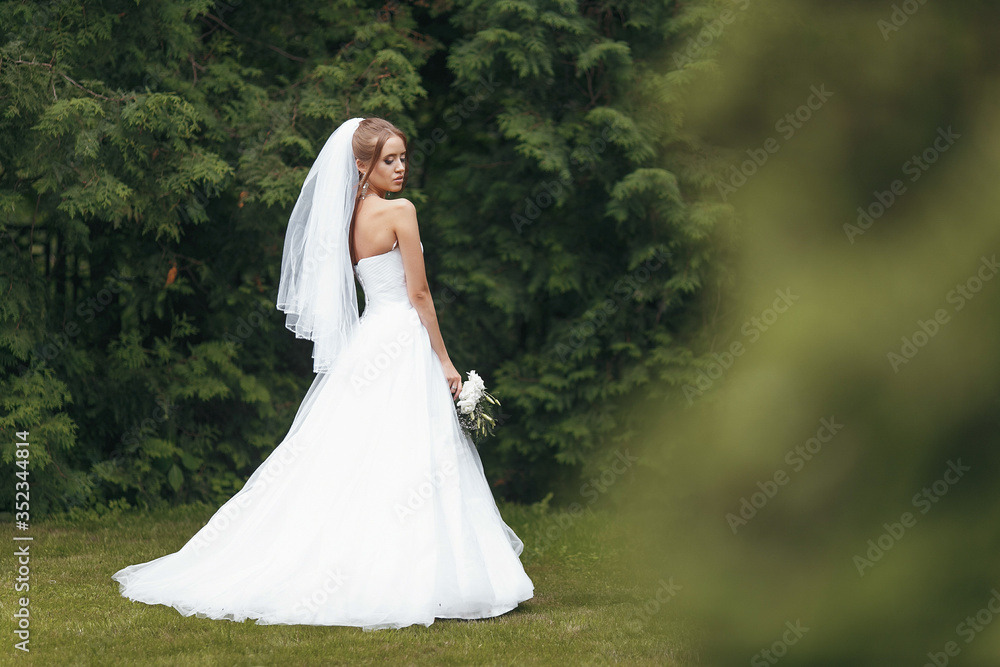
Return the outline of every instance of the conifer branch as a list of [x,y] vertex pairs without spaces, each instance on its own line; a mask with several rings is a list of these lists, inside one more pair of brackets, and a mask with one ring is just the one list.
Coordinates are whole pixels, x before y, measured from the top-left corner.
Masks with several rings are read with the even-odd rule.
[[221,19],[207,12],[204,16],[218,23],[218,25],[232,34],[243,39],[264,47],[268,48],[285,57],[298,62],[306,62],[306,58],[293,55],[273,45],[268,44],[247,36],[241,34],[227,24]]

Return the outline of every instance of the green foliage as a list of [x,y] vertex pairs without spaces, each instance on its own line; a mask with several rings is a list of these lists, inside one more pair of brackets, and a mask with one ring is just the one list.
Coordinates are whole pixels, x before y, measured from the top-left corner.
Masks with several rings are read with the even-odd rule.
[[712,245],[733,216],[712,194],[712,151],[684,130],[685,92],[712,67],[707,53],[672,73],[662,63],[714,14],[698,4],[620,2],[598,5],[565,0],[441,3],[430,6],[378,2],[258,3],[187,1],[120,3],[54,1],[47,3],[0,2],[0,96],[0,233],[0,395],[3,401],[1,459],[13,460],[13,431],[30,430],[34,510],[204,501],[214,505],[232,494],[284,435],[312,377],[308,345],[289,336],[274,305],[285,224],[308,168],[332,129],[354,114],[386,116],[410,136],[412,199],[418,204],[430,275],[449,351],[460,369],[477,368],[504,407],[495,445],[483,451],[501,494],[533,501],[628,440],[630,397],[656,379],[679,384],[694,370],[703,292],[725,281],[725,262]]
[[[705,346],[700,312],[708,287],[714,296],[730,279],[718,241],[732,232],[733,210],[713,196],[712,151],[684,129],[685,95],[698,76],[667,73],[662,63],[716,14],[697,3],[683,9],[671,3],[618,2],[594,5],[543,1],[459,2],[450,22],[464,32],[450,47],[447,62],[463,100],[443,103],[428,114],[450,122],[446,140],[428,157],[426,176],[430,218],[440,254],[445,340],[459,348],[452,356],[475,364],[505,406],[511,420],[498,431],[498,449],[485,454],[511,472],[502,480],[516,492],[537,499],[558,475],[552,463],[579,466],[585,474],[631,437],[628,414],[635,395],[656,380],[677,386],[690,379],[695,357]],[[698,70],[712,56],[708,49],[685,69]]]

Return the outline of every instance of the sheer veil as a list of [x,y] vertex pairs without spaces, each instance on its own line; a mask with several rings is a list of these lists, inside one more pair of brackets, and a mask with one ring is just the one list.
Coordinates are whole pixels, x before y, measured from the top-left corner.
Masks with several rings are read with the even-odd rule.
[[313,340],[314,373],[328,372],[358,324],[357,292],[348,243],[349,222],[353,212],[359,177],[352,146],[354,133],[363,118],[352,118],[339,126],[328,139],[307,174],[287,227],[283,252],[277,307],[286,313],[286,327],[298,337]]

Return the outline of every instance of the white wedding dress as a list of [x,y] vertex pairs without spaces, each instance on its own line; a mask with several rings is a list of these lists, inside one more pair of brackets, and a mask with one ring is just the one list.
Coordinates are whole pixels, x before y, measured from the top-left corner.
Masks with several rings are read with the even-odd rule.
[[257,623],[359,626],[367,630],[432,624],[436,618],[486,619],[506,612],[533,596],[533,585],[519,560],[524,544],[500,516],[474,444],[461,429],[440,361],[431,346],[429,336],[408,298],[400,252],[396,245],[388,252],[360,260],[354,270],[364,290],[366,305],[350,344],[331,372],[318,374],[303,400],[287,435],[247,481],[179,551],[114,573],[122,595],[134,601],[172,606],[185,615],[237,621],[256,619]]

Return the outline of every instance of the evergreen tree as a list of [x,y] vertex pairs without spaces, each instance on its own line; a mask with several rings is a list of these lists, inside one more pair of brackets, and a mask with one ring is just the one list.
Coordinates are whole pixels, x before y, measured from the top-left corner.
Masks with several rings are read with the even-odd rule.
[[448,18],[461,37],[448,46],[447,67],[454,75],[458,95],[430,95],[439,102],[420,119],[437,126],[418,140],[413,158],[428,163],[428,212],[439,243],[433,244],[446,339],[458,347],[457,357],[482,366],[509,418],[498,434],[500,457],[486,452],[508,472],[502,480],[530,498],[543,495],[557,476],[572,484],[580,470],[586,477],[605,467],[629,443],[632,432],[629,406],[647,392],[662,400],[661,386],[678,388],[695,381],[705,331],[703,295],[709,287],[713,303],[730,276],[717,248],[734,235],[732,207],[718,201],[714,173],[717,152],[684,127],[685,95],[692,83],[712,72],[714,46],[697,41],[729,3],[693,3],[686,9],[673,2],[468,1],[459,3]]

